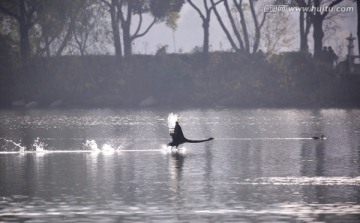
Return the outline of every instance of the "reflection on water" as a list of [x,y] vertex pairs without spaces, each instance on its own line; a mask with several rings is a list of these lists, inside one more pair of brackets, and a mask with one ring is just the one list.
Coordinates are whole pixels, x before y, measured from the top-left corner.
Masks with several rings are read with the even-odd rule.
[[[291,222],[295,221],[312,222],[360,222],[360,110],[264,110],[202,110],[176,111],[185,135],[191,138],[215,137],[215,141],[198,144],[186,144],[176,151],[164,146],[170,141],[167,118],[170,111],[128,111],[122,110],[0,111],[0,222],[104,222],[222,222],[226,221],[245,222]],[[312,136],[319,136],[325,133],[327,140],[312,140]]]

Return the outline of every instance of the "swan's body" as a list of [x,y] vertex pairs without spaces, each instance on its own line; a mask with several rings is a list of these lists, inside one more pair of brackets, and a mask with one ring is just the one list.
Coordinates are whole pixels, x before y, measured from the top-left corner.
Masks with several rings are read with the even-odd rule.
[[171,142],[167,145],[173,147],[175,146],[177,148],[180,144],[187,143],[199,143],[209,141],[214,139],[213,137],[207,138],[209,139],[201,140],[193,140],[187,139],[184,135],[180,126],[178,122],[176,122],[174,130],[170,129],[170,135],[172,138],[172,142]]

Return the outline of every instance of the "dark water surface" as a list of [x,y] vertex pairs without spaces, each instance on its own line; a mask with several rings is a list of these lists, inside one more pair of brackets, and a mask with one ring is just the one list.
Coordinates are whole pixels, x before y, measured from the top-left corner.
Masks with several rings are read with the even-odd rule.
[[[184,111],[130,110],[4,110],[0,112],[0,222],[295,222],[360,222],[360,110],[339,110],[335,109],[321,110],[188,110]],[[164,145],[170,141],[167,124],[167,117],[170,112],[178,113],[185,136],[192,139],[215,137],[214,141],[198,144],[184,144],[179,151],[165,149]],[[310,139],[321,134],[328,136],[326,141]]]

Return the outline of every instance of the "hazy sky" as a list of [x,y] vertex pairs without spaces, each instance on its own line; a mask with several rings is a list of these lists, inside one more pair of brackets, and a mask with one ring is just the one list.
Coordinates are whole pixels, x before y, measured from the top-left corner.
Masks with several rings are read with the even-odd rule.
[[[203,33],[202,26],[202,21],[197,13],[189,4],[185,4],[182,8],[177,30],[175,32],[175,42],[177,51],[182,50],[182,52],[189,52],[196,46],[202,46]],[[158,46],[169,45],[168,52],[174,52],[173,31],[163,24],[157,24],[151,29],[147,35],[135,41],[133,49],[134,53],[146,53],[155,53],[158,47]],[[338,48],[334,45],[346,45],[344,38],[348,36],[351,31],[356,36],[356,20],[357,20],[355,3],[351,5],[354,6],[354,13],[347,13],[345,17],[340,17],[336,19],[337,24],[341,27],[341,30],[337,31],[336,35],[331,35],[331,41],[326,41],[325,44],[332,45],[334,49]],[[227,39],[216,18],[215,14],[212,14],[210,28],[210,42],[212,50],[219,50],[222,45],[223,50],[231,49]],[[295,38],[290,47],[284,50],[299,50],[298,35],[298,12],[291,12],[293,19],[291,23],[294,28],[290,34],[294,35]],[[309,44],[311,50],[312,48],[312,35],[309,33]],[[201,1],[195,0],[194,2],[200,5]],[[346,51],[346,46],[341,50]],[[351,1],[345,1],[347,5]]]

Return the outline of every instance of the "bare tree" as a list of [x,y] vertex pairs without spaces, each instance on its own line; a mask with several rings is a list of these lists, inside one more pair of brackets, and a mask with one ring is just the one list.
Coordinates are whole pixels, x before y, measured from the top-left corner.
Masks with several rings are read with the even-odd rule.
[[[124,51],[123,53],[125,58],[131,57],[132,51],[132,44],[134,40],[143,36],[146,35],[156,22],[161,22],[172,12],[180,10],[184,2],[183,0],[113,0],[101,0],[101,2],[107,5],[109,9],[111,17],[114,40],[114,43],[116,54],[120,56],[122,53],[121,42],[120,38],[121,38],[119,25],[121,25],[123,49]],[[153,17],[152,21],[146,25],[143,20],[144,15],[150,13]],[[135,31],[131,31],[131,27],[135,27]],[[137,20],[133,19],[136,15]],[[138,22],[134,25],[134,21]]]
[[[323,22],[328,15],[330,10],[326,10],[322,12],[321,10],[313,10],[312,12],[308,12],[308,14],[311,20],[313,27],[314,50],[314,57],[320,58],[319,57],[321,56],[323,39],[324,38],[323,23]],[[298,6],[311,8],[312,6],[318,9],[321,7],[323,2],[320,0],[316,0],[308,1],[306,4],[305,0],[294,0],[300,5]],[[342,2],[344,0],[334,0],[329,3],[328,8],[331,8]]]
[[103,30],[104,30],[103,26],[105,25],[103,19],[105,12],[105,8],[98,4],[95,4],[94,1],[90,1],[89,4],[85,5],[80,12],[73,31],[73,44],[75,48],[79,51],[80,55],[84,55],[88,53],[89,42],[92,46],[92,51],[94,51],[95,45],[104,41],[99,38],[100,35],[103,35]]
[[[245,15],[245,11],[247,3],[244,3],[243,0],[223,0],[219,1],[222,2],[228,18],[230,22],[231,31],[234,33],[234,36],[230,34],[229,28],[225,24],[221,15],[220,14],[215,2],[211,0],[212,5],[214,9],[214,12],[218,20],[220,25],[225,33],[231,45],[235,51],[248,53],[255,52],[258,50],[261,34],[261,29],[265,23],[267,13],[263,12],[261,16],[256,11],[254,1],[250,0],[248,1],[248,5],[250,10],[250,19]],[[253,30],[254,35],[251,41],[250,30]],[[237,26],[237,15],[239,19],[240,26],[241,27]],[[253,28],[249,27],[249,23],[253,23]],[[229,6],[232,2],[233,7]],[[258,19],[259,15],[261,18],[261,20]]]
[[219,1],[216,3],[212,5],[211,4],[208,0],[203,0],[202,6],[203,8],[203,12],[198,5],[194,4],[192,0],[187,0],[187,1],[191,6],[199,15],[202,21],[203,33],[203,45],[202,50],[204,55],[207,55],[209,51],[209,37],[210,35],[209,30],[210,24],[211,14],[216,4],[220,3],[222,1]]
[[284,11],[285,12],[270,13],[267,17],[267,19],[263,27],[262,31],[261,40],[262,44],[266,50],[267,54],[272,54],[278,52],[280,48],[284,47],[288,47],[292,45],[292,42],[295,38],[293,30],[293,25],[291,22],[291,15]]
[[[302,9],[299,14],[300,38],[300,51],[308,52],[309,51],[308,40],[308,35],[310,31],[310,29],[312,25],[310,17],[308,13],[305,13]],[[308,0],[309,3],[310,0]]]

